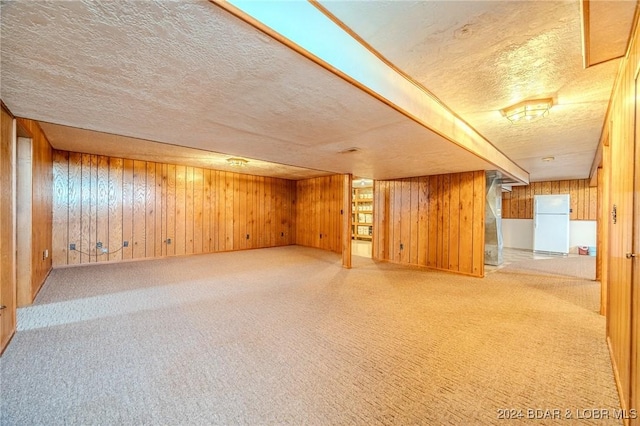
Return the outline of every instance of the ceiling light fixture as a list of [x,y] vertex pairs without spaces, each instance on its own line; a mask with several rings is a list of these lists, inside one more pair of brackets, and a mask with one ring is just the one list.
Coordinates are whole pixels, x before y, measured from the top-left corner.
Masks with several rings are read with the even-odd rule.
[[544,157],[543,156],[542,161],[546,162],[550,162],[555,160],[555,157],[551,156],[547,156],[549,157]]
[[545,99],[527,100],[508,107],[501,110],[502,115],[504,116],[513,123],[528,122],[534,121],[547,116],[551,107],[553,106],[553,98],[547,98]]
[[248,160],[240,158],[228,158],[227,161],[231,167],[245,167],[248,162]]

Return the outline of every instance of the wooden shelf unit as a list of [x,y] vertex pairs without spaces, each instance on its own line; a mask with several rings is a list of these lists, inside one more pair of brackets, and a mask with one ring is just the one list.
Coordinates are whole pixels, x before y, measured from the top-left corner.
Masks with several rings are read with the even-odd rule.
[[367,187],[356,187],[352,189],[352,239],[371,240],[372,238],[373,216],[373,189],[372,185]]

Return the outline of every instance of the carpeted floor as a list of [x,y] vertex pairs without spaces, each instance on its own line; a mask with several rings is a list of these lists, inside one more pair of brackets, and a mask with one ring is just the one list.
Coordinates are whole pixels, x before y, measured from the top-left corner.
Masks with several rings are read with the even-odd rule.
[[[619,407],[604,333],[605,319],[598,315],[599,283],[561,273],[579,270],[592,258],[553,259],[549,269],[533,260],[514,263],[481,279],[378,263],[354,256],[354,270],[341,269],[339,256],[318,250],[293,246],[279,248],[54,270],[33,306],[19,310],[19,330],[0,362],[1,425],[99,425],[302,424],[576,424],[622,424],[614,419],[591,421],[574,419]],[[560,419],[528,419],[545,413],[527,410],[559,410]],[[521,414],[521,420],[499,419]]]

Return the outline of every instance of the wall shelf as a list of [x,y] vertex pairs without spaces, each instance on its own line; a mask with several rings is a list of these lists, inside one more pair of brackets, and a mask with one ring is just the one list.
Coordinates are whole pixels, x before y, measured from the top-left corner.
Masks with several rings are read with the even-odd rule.
[[373,196],[373,187],[369,186],[367,187],[361,187],[353,188],[352,197],[352,239],[367,240],[372,240],[374,203]]

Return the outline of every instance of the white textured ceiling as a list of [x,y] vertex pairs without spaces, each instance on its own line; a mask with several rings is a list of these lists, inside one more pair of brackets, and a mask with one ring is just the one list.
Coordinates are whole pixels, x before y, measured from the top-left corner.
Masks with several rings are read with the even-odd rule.
[[49,141],[55,149],[74,152],[89,153],[96,153],[107,156],[184,165],[217,170],[261,176],[297,180],[324,176],[330,173],[311,169],[273,163],[245,157],[248,162],[242,167],[232,166],[227,160],[232,157],[228,155],[175,145],[144,140],[43,122],[38,122]]
[[[580,13],[579,1],[378,1],[374,2],[322,1],[325,7],[396,66],[427,88],[514,161],[529,172],[531,181],[580,178],[588,177],[596,149],[619,61],[615,60],[583,70]],[[523,100],[553,97],[556,103],[547,118],[539,121],[514,125],[501,116],[500,110]],[[615,13],[608,17],[606,9],[599,8],[598,26],[624,26],[628,37],[631,22],[619,22]],[[554,156],[556,161],[543,163],[541,157]]]
[[[382,179],[490,168],[494,166],[451,143],[207,1],[173,2],[18,1],[1,3],[1,97],[15,115],[51,123],[303,167]],[[617,60],[582,70],[579,2],[481,2],[332,2],[322,3],[383,55],[432,92],[537,180],[584,177],[588,175],[617,67]],[[525,126],[511,126],[497,111],[524,98],[552,96],[558,101],[547,119]],[[100,145],[88,143],[84,151],[100,153]],[[542,163],[539,158],[550,155],[557,157],[554,163]],[[337,152],[355,146],[361,151],[344,155]]]
[[[2,99],[15,115],[52,123],[286,164],[333,172],[347,172],[379,179],[491,168],[489,163],[451,143],[209,2],[101,2],[85,1],[63,2],[25,2],[2,3]],[[353,154],[337,153],[354,146],[361,150]],[[99,152],[99,145],[85,150]]]

